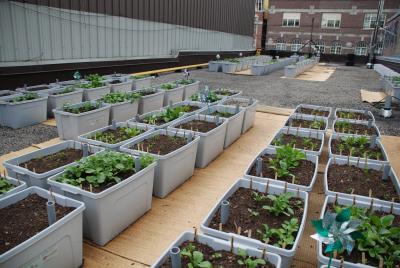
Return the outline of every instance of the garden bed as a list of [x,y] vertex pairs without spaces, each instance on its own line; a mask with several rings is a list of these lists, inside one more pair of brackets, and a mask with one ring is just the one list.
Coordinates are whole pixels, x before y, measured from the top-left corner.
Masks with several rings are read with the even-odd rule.
[[48,94],[47,115],[50,117],[54,117],[53,110],[66,104],[74,104],[81,103],[83,98],[83,90],[81,89],[76,88],[73,86],[68,86],[70,87],[57,88],[48,90]]
[[186,116],[190,112],[192,108],[186,105],[184,106],[179,106],[173,107],[167,106],[166,109],[158,110],[147,113],[137,117],[127,122],[136,122],[148,125],[149,127],[153,127],[156,129],[160,129],[165,128],[174,122],[175,122],[181,118]]
[[76,86],[83,89],[83,100],[85,101],[89,101],[96,100],[100,98],[109,93],[110,93],[111,89],[110,85],[99,75],[97,74],[91,74],[84,78],[89,82]]
[[301,104],[297,106],[294,112],[294,113],[311,115],[314,116],[318,116],[330,118],[332,114],[332,108],[330,107],[320,106],[304,104]]
[[140,94],[133,92],[126,93],[122,92],[115,92],[104,95],[99,101],[107,103],[111,106],[110,110],[110,114],[109,123],[110,123],[114,120],[120,122],[126,121],[134,117],[138,114],[138,110]]
[[370,136],[375,135],[379,137],[380,136],[380,132],[376,125],[375,124],[371,122],[362,121],[348,120],[338,119],[334,121],[333,126],[333,133],[353,134],[358,135],[363,135]]
[[184,92],[185,86],[176,84],[177,83],[167,83],[159,85],[159,89],[166,91],[165,92],[164,97],[163,106],[166,106],[177,102],[181,102],[183,99]]
[[0,175],[0,199],[4,198],[9,195],[16,193],[25,189],[26,187],[26,183],[23,181],[12,178],[8,176],[4,176]]
[[253,126],[255,117],[256,109],[258,102],[258,101],[253,99],[253,98],[248,99],[244,98],[238,98],[234,97],[225,100],[220,103],[224,105],[234,106],[238,105],[244,109],[245,109],[244,120],[243,118],[242,134],[243,134]]
[[367,121],[371,119],[375,122],[375,120],[374,116],[371,111],[365,110],[346,109],[344,108],[337,108],[335,111],[335,116],[336,118],[347,119],[356,120]]
[[201,90],[201,91],[191,96],[190,95],[190,100],[193,101],[205,103],[209,103],[207,104],[212,105],[216,104],[224,99],[224,98],[225,97],[216,95],[213,91],[207,90]]
[[295,115],[291,115],[285,125],[291,128],[299,128],[308,129],[326,132],[326,131],[328,127],[328,121],[326,117],[321,117],[313,116],[298,114],[293,114]]
[[144,114],[152,111],[157,110],[163,107],[164,97],[165,92],[162,90],[151,88],[146,88],[148,89],[144,89],[133,91],[140,94],[139,104],[138,111],[139,114]]
[[[199,102],[187,100],[184,101],[175,103],[173,105],[169,106],[171,108],[182,107],[183,110],[186,115],[192,115],[200,112],[206,109],[207,109],[207,104]],[[168,106],[163,108],[168,108]]]

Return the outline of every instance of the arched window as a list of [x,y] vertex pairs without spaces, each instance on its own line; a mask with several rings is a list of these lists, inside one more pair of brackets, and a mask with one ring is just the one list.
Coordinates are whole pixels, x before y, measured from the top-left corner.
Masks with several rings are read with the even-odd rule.
[[301,40],[296,38],[297,39],[293,39],[291,46],[291,51],[297,52],[298,51],[302,48],[302,44]]
[[325,51],[325,44],[323,40],[320,39],[315,42],[315,47],[318,53],[319,50],[320,53],[324,53]]
[[355,52],[354,50],[355,55],[360,55],[364,56],[367,55],[368,46],[366,42],[362,41],[358,42],[355,48]]
[[282,38],[280,38],[276,40],[276,50],[286,50],[286,44],[284,39]]
[[330,49],[330,53],[333,54],[341,54],[342,45],[340,41],[337,40],[337,41],[332,42],[331,48]]

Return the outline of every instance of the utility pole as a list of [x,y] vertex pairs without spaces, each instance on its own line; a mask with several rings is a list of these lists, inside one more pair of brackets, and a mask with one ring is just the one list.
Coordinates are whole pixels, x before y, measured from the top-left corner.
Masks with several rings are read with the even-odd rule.
[[378,6],[378,10],[377,14],[376,21],[372,37],[370,45],[369,57],[369,61],[368,68],[373,68],[373,61],[375,54],[375,52],[378,30],[380,27],[380,20],[382,16],[384,5],[384,0],[379,0]]

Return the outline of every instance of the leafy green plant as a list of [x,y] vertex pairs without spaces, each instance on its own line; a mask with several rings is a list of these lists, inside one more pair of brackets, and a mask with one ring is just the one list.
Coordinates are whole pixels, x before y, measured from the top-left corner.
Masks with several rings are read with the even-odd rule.
[[257,229],[257,233],[259,233],[262,237],[262,241],[267,244],[268,244],[270,240],[274,235],[276,233],[276,229],[272,228],[270,228],[267,224],[263,224],[264,231],[258,230]]
[[[215,92],[209,91],[207,95],[205,97],[205,102],[211,103],[214,102],[221,100],[221,96],[220,98]],[[202,101],[200,95],[200,93],[193,94],[190,98],[191,101]]]
[[80,87],[87,89],[101,87],[105,85],[103,81],[103,77],[97,74],[91,74],[87,76],[84,78],[90,82],[86,84],[81,84]]
[[108,131],[102,132],[97,132],[93,137],[89,137],[92,139],[103,142],[111,144],[115,144],[125,140],[127,140],[136,136],[142,133],[144,131],[134,127],[130,127],[122,126],[123,127],[119,127],[113,132]]
[[77,107],[67,103],[62,106],[62,110],[66,112],[77,114],[86,112],[91,111],[97,109],[101,107],[101,102],[91,103],[93,102],[86,102],[79,106]]
[[130,76],[130,78],[136,80],[145,78],[150,77],[152,76],[148,74],[144,74],[142,75],[136,75]]
[[289,145],[284,145],[276,148],[276,156],[274,159],[270,159],[269,164],[269,168],[274,170],[280,178],[288,176],[294,178],[294,174],[291,174],[290,170],[298,166],[300,161],[306,159],[305,154],[301,151],[293,148]]
[[305,147],[306,148],[311,149],[313,151],[316,149],[317,145],[316,143],[312,142],[312,139],[310,138],[303,138],[303,144]]
[[346,121],[337,121],[335,124],[335,130],[339,132],[339,131],[344,132],[348,132],[348,131],[350,128],[350,123]]
[[52,95],[60,95],[70,93],[75,91],[77,89],[73,86],[68,86],[70,87],[67,87],[62,90],[61,91],[52,93]]
[[268,197],[262,194],[257,193],[259,192],[253,191],[251,195],[252,195],[253,200],[255,200],[257,202],[262,202],[266,200],[267,198]]
[[166,90],[170,90],[178,87],[178,85],[174,83],[164,83],[166,84],[162,84],[161,83],[160,88]]
[[294,234],[298,231],[299,227],[298,219],[296,218],[291,218],[290,221],[284,221],[284,222],[280,228],[276,230],[276,235],[277,235],[279,239],[277,243],[274,245],[278,245],[284,248],[289,245],[293,245],[295,240],[295,238]]
[[202,252],[196,250],[195,246],[193,244],[189,244],[189,245],[181,250],[181,256],[185,256],[189,258],[190,263],[188,263],[188,268],[212,268],[212,266],[210,262],[204,260],[204,256]]
[[159,122],[162,124],[163,123],[167,123],[178,118],[179,117],[184,113],[190,111],[190,106],[178,106],[173,108],[167,107],[167,109],[158,114],[154,114],[146,117],[143,120],[144,123],[155,125]]
[[143,154],[141,154],[140,157],[141,167],[144,168],[152,164],[155,160],[155,158],[149,154],[147,153]]
[[9,182],[9,181],[4,178],[0,177],[0,194],[3,194],[9,191],[13,188],[14,188],[14,185]]
[[37,93],[31,92],[27,92],[20,96],[15,97],[8,101],[8,102],[12,103],[21,102],[25,101],[32,100],[40,98],[40,97]]
[[338,117],[340,118],[355,119],[356,117],[356,115],[354,113],[350,112],[339,111],[338,113]]
[[242,266],[244,266],[248,268],[255,268],[259,265],[264,265],[266,264],[265,260],[258,258],[253,258],[249,256],[248,256],[246,251],[239,248],[238,251],[238,256],[241,258],[238,260],[238,264]]
[[249,212],[251,217],[257,217],[261,214],[259,212],[250,208],[248,208],[248,212]]
[[192,84],[196,82],[195,80],[190,78],[191,79],[185,79],[177,80],[176,83],[182,85],[187,85]]
[[134,101],[140,98],[140,94],[135,92],[128,93],[120,92],[112,92],[114,93],[109,93],[102,97],[101,100],[102,101],[106,103],[110,103],[112,104],[119,103],[127,101],[135,102]]
[[310,128],[315,129],[319,129],[323,128],[325,123],[323,122],[325,121],[315,120],[310,124]]
[[267,195],[267,198],[271,201],[272,205],[264,205],[263,208],[264,209],[275,216],[278,216],[282,214],[289,216],[294,214],[294,212],[292,208],[290,203],[290,199],[293,197],[292,193],[288,192],[287,193],[283,193],[278,195]]

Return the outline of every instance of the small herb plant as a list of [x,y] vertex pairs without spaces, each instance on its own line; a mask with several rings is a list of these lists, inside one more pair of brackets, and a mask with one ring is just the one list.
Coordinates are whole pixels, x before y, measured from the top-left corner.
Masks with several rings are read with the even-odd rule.
[[339,154],[347,154],[351,156],[358,157],[356,156],[361,157],[380,160],[382,157],[382,153],[369,148],[369,141],[367,137],[365,136],[361,136],[357,137],[349,136],[350,137],[345,137],[340,139],[340,143],[338,144]]
[[8,102],[13,103],[21,102],[30,100],[34,100],[40,98],[40,97],[37,93],[31,92],[27,92],[20,96],[15,97],[8,101]]
[[[294,212],[292,208],[292,204],[290,204],[290,200],[293,196],[292,193],[287,192],[289,193],[285,193],[278,195],[267,195],[267,197],[271,202],[272,200],[271,205],[264,205],[263,208],[264,209],[275,216],[278,216],[282,214],[289,216],[294,214]],[[295,204],[297,206],[301,205],[301,201],[300,201]]]
[[190,78],[191,79],[185,79],[177,80],[176,83],[182,85],[187,85],[192,84],[196,82],[195,80]]
[[145,75],[136,75],[130,76],[131,79],[136,80],[145,78],[150,77],[152,76],[148,74],[143,74]]
[[52,93],[52,95],[60,95],[70,93],[75,91],[77,89],[73,86],[68,86],[70,87],[67,87],[62,90],[61,91]]
[[164,83],[166,84],[161,84],[160,87],[161,89],[166,90],[170,90],[178,87],[178,85],[174,83]]
[[291,172],[292,169],[298,167],[301,160],[305,160],[306,158],[305,154],[302,151],[295,149],[288,145],[284,145],[284,146],[276,148],[276,158],[270,159],[269,164],[269,168],[274,170],[279,178],[289,176],[294,179],[294,175]]
[[323,128],[325,124],[324,121],[319,120],[315,120],[310,124],[310,128],[315,129],[319,129]]
[[163,111],[159,114],[154,114],[150,116],[144,118],[142,122],[153,125],[160,125],[166,123],[167,123],[178,118],[179,117],[184,113],[190,111],[190,106],[178,106],[173,108],[167,107],[167,109]]
[[337,121],[335,124],[335,130],[339,132],[348,132],[350,129],[351,124],[347,121]]
[[78,114],[95,110],[101,107],[101,102],[92,103],[90,102],[86,102],[81,105],[82,106],[76,107],[75,107],[70,104],[65,104],[62,106],[62,110],[69,113]]
[[338,117],[340,118],[355,119],[356,117],[355,113],[342,111],[339,111],[338,113]]
[[200,94],[201,93],[197,93],[191,96],[190,99],[192,101],[203,101],[209,103],[215,102],[221,100],[221,96],[220,98],[215,92],[209,91],[207,95],[205,96],[205,100],[202,100]]
[[97,74],[91,74],[84,78],[90,82],[86,84],[81,84],[80,87],[87,89],[101,87],[105,85],[105,84],[103,81],[103,77]]
[[247,268],[255,268],[259,265],[264,265],[266,264],[265,260],[257,258],[253,258],[249,256],[248,256],[246,251],[239,248],[238,251],[238,256],[240,256],[240,259],[238,260],[238,264]]
[[196,250],[195,246],[193,244],[189,244],[189,245],[181,250],[181,255],[184,256],[188,257],[190,262],[188,264],[188,268],[212,268],[212,266],[210,262],[204,260],[204,256],[202,252]]
[[9,181],[2,177],[0,177],[0,194],[2,194],[6,193],[12,189],[13,187],[14,189],[14,185],[9,182]]
[[115,130],[110,130],[110,129],[103,132],[99,132],[94,135],[95,136],[89,137],[92,139],[110,144],[115,144],[129,139],[137,136],[143,133],[144,131],[134,127],[128,127],[122,126],[124,127],[119,127]]
[[101,101],[112,104],[119,103],[127,101],[133,102],[141,97],[139,93],[131,92],[132,93],[117,92],[112,92],[114,93],[109,93],[105,95],[105,96],[101,98]]

